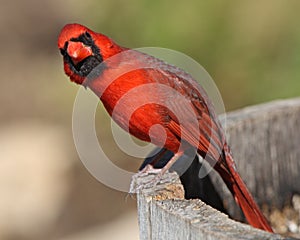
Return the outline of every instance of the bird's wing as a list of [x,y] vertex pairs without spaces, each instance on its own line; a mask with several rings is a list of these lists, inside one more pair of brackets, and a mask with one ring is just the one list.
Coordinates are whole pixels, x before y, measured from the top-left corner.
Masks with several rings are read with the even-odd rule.
[[[157,81],[166,83],[168,81],[170,86],[183,96],[180,98],[178,94],[170,95],[166,100],[166,105],[175,110],[176,114],[169,110],[167,112],[169,120],[166,125],[171,132],[176,135],[179,139],[183,139],[193,146],[198,149],[198,153],[208,161],[220,175],[242,209],[248,221],[252,226],[272,232],[272,229],[257,205],[237,171],[228,146],[226,143],[224,133],[212,108],[208,98],[201,87],[184,76],[176,74],[172,71],[160,70],[153,70],[159,72],[159,77]],[[178,121],[182,119],[185,121]]]
[[[177,94],[172,93],[171,91],[164,96],[166,105],[169,109],[166,114],[168,114],[168,121],[167,126],[170,131],[179,138],[186,141],[198,150],[203,157],[207,154],[218,162],[223,151],[223,146],[225,142],[225,139],[223,131],[217,118],[210,102],[205,92],[199,84],[190,79],[187,80],[184,75],[178,76],[178,74],[171,71],[152,69],[153,70],[148,69],[148,75],[155,77],[155,80],[169,86],[177,92]],[[191,77],[187,73],[186,76]]]

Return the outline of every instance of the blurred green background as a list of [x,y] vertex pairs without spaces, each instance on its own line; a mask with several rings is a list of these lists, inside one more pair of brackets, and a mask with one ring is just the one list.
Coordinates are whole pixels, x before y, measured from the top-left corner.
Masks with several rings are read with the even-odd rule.
[[[108,188],[95,180],[85,169],[78,158],[72,139],[71,119],[73,103],[79,86],[71,83],[63,73],[62,60],[56,45],[56,40],[60,30],[67,23],[76,22],[86,25],[94,30],[108,35],[121,45],[133,48],[142,47],[162,47],[176,50],[191,56],[207,70],[215,81],[221,93],[227,110],[231,110],[275,99],[300,96],[300,37],[299,22],[300,0],[226,1],[221,0],[205,1],[150,1],[92,0],[40,1],[36,0],[18,1],[1,0],[0,17],[1,68],[0,111],[0,239],[93,239],[93,235],[100,239],[138,239],[134,199],[127,198],[126,194]],[[141,162],[109,148],[114,144],[108,132],[104,131],[104,136],[106,140],[103,144],[119,166],[135,172]],[[101,116],[97,118],[98,129],[107,129],[109,118]]]

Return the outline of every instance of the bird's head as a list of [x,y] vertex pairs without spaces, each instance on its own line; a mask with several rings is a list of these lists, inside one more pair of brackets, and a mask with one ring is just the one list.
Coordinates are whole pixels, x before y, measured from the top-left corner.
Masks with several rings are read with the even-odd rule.
[[102,34],[94,32],[86,27],[79,24],[67,24],[61,31],[59,35],[58,42],[58,47],[60,51],[63,56],[64,66],[65,73],[70,77],[71,81],[82,84],[83,82],[93,69],[110,57],[122,51],[123,48],[114,43],[111,39]]

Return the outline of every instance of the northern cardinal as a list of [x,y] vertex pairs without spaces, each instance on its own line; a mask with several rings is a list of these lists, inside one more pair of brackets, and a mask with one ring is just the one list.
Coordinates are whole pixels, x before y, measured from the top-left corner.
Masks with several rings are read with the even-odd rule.
[[68,24],[62,29],[58,39],[58,47],[63,57],[65,73],[69,76],[72,81],[90,88],[101,100],[109,114],[121,127],[139,139],[153,143],[174,153],[173,157],[162,170],[164,172],[190,148],[195,148],[200,155],[219,173],[241,208],[247,220],[253,226],[271,232],[272,230],[241,178],[236,169],[230,149],[226,141],[224,132],[214,110],[213,106],[203,88],[187,73],[152,56],[117,45],[113,40],[102,34],[94,32],[86,27],[79,24]]

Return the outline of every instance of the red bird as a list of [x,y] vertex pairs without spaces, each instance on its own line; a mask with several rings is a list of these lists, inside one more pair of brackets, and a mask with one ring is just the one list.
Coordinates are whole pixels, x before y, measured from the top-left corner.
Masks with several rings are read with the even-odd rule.
[[63,55],[64,67],[65,72],[72,81],[90,88],[100,98],[109,114],[122,128],[141,140],[152,142],[173,152],[174,156],[161,172],[165,172],[188,148],[195,148],[200,155],[218,172],[233,195],[236,201],[242,209],[248,221],[252,226],[271,232],[272,230],[238,173],[223,131],[210,101],[204,90],[191,76],[180,69],[151,56],[143,53],[119,46],[112,40],[104,35],[93,31],[79,24],[68,24],[62,30],[58,39],[58,47]]

